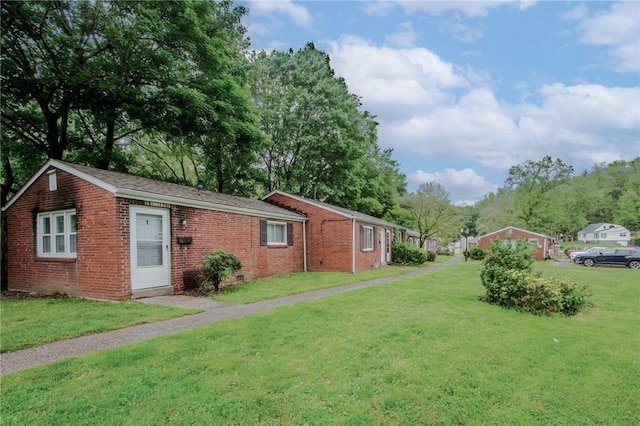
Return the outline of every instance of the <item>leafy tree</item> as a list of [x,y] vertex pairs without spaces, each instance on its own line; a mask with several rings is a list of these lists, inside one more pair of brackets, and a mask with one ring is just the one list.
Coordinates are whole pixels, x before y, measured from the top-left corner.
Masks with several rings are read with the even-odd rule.
[[624,191],[620,196],[618,200],[617,207],[614,211],[613,222],[621,225],[631,230],[640,230],[640,173],[634,173],[629,178]]
[[[477,222],[480,233],[486,233],[509,225],[532,229],[542,233],[573,235],[590,223],[611,222],[620,224],[635,232],[640,227],[639,221],[638,188],[640,184],[640,157],[630,161],[619,161],[608,164],[595,164],[592,169],[570,178],[564,177],[560,180],[543,179],[539,189],[533,181],[526,182],[529,186],[506,186],[494,194],[490,194],[476,205],[481,212]],[[530,222],[526,222],[522,213],[523,199],[526,205],[533,208]],[[526,197],[536,193],[537,199],[531,201]],[[517,183],[514,178],[511,183]],[[531,188],[528,192],[524,188]]]
[[407,211],[413,225],[413,228],[420,233],[419,240],[420,246],[423,247],[427,239],[434,237],[438,237],[449,238],[459,233],[459,219],[456,211],[450,200],[449,194],[442,185],[436,182],[428,182],[420,185],[415,193],[409,195],[401,198],[399,202],[401,206]]
[[465,206],[460,208],[460,214],[462,218],[461,224],[461,228],[467,230],[468,234],[472,236],[478,236],[479,234],[477,228],[477,222],[480,217],[480,210],[477,204],[472,206]]
[[261,155],[265,190],[270,191],[276,189],[281,189],[309,197],[325,198],[344,181],[350,164],[358,156],[354,144],[364,138],[363,117],[358,110],[360,105],[357,97],[349,93],[343,80],[334,77],[327,55],[317,49],[312,44],[308,44],[299,51],[260,53],[253,57],[253,96],[260,115],[260,125],[269,143]]
[[350,93],[343,79],[335,77],[328,55],[316,49],[312,43],[296,52],[262,52],[254,54],[251,60],[252,92],[260,122],[260,127],[266,136],[266,146],[259,152],[261,181],[265,191],[279,189],[311,198],[321,199],[344,207],[355,209],[380,217],[395,207],[395,195],[406,187],[404,176],[399,173],[397,163],[391,159],[391,150],[381,151],[377,145],[377,124],[369,113],[362,111],[358,97]]
[[484,197],[477,205],[480,211],[478,219],[476,223],[478,234],[485,234],[510,226],[514,226],[524,228],[526,226],[523,220],[516,215],[516,195],[514,190],[506,188],[501,188],[495,193],[491,193]]
[[2,2],[2,123],[15,140],[6,151],[10,156],[4,167],[5,184],[12,173],[7,169],[25,163],[15,157],[25,151],[24,146],[46,157],[69,160],[105,168],[126,169],[133,158],[119,148],[129,146],[126,140],[139,131],[160,132],[201,148],[202,160],[207,162],[208,184],[221,191],[236,192],[244,173],[252,165],[254,144],[262,139],[253,119],[248,89],[245,85],[244,30],[240,21],[246,10],[227,1],[215,2],[182,1],[166,2],[64,0],[55,2],[41,1]]
[[99,166],[106,168],[116,139],[133,130],[125,124],[124,134],[116,134],[117,122],[122,122],[128,106],[143,104],[145,86],[158,83],[158,76],[164,75],[166,60],[155,47],[157,41],[148,35],[161,27],[145,28],[150,20],[138,18],[143,4],[134,2],[70,1],[2,2],[2,79],[3,93],[2,112],[3,124],[35,149],[50,158],[63,159],[66,150],[84,143]]
[[170,137],[162,133],[149,133],[145,132],[129,137],[123,144],[124,148],[136,161],[129,166],[129,171],[135,174],[145,176],[162,181],[166,181],[196,187],[206,187],[205,176],[205,167],[201,151],[183,138],[177,137]]
[[548,220],[547,214],[549,206],[552,201],[547,196],[550,190],[559,184],[567,180],[573,173],[573,167],[565,163],[560,159],[553,160],[549,155],[538,161],[527,161],[519,165],[513,166],[509,169],[509,175],[505,181],[507,187],[516,191],[516,213],[518,218],[522,219],[527,228],[535,231],[546,232],[555,231],[547,228]]

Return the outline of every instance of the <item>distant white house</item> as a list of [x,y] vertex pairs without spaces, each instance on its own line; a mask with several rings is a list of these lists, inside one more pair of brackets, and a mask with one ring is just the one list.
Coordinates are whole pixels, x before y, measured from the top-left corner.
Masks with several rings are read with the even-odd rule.
[[578,241],[589,243],[616,243],[624,246],[628,246],[631,239],[631,232],[622,226],[608,223],[594,223],[596,224],[591,224],[578,232]]

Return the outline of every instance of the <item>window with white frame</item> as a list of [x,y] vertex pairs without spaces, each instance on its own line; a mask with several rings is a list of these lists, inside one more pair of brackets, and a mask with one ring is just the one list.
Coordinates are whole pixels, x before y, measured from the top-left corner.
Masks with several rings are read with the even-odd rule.
[[65,210],[37,214],[37,246],[38,256],[45,257],[75,258],[77,250],[77,231],[76,210]]
[[373,227],[366,226],[362,226],[361,231],[361,249],[364,251],[370,251],[374,249],[374,231]]
[[267,224],[267,245],[287,245],[287,230],[286,223],[280,222],[270,222],[270,220]]

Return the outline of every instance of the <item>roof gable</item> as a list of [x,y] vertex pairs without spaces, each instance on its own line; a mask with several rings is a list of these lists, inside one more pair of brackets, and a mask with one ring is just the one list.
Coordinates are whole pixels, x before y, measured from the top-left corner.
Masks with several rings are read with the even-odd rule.
[[304,197],[291,194],[279,190],[275,190],[261,198],[264,200],[268,199],[271,195],[278,194],[288,197],[337,214],[348,218],[372,224],[394,228],[400,228],[405,229],[405,228],[387,221],[366,214],[340,207],[316,200],[312,200]]
[[544,238],[548,238],[551,239],[552,237],[550,236],[535,232],[515,227],[511,226],[509,226],[499,230],[480,236],[476,237],[479,239],[490,236],[491,235],[498,234],[508,230],[511,229],[526,233],[539,236]]
[[20,190],[7,204],[4,209],[8,208],[44,173],[51,168],[62,170],[90,183],[100,187],[119,197],[187,206],[192,207],[274,218],[302,221],[307,220],[305,216],[260,200],[239,197],[167,182],[159,181],[129,174],[93,168],[55,160],[49,160]]
[[605,224],[603,223],[593,223],[595,224],[590,224],[586,226],[586,227],[579,231],[577,232],[582,233],[589,233],[593,232],[597,230]]
[[620,231],[628,231],[628,229],[620,225],[609,223],[595,223],[589,225],[577,233],[591,233],[603,231],[611,231],[615,232]]

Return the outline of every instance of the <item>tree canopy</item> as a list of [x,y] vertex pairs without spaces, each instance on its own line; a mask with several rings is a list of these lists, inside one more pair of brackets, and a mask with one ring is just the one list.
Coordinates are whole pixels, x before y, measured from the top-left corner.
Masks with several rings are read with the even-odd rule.
[[259,119],[261,129],[266,137],[264,149],[260,150],[260,180],[266,192],[278,189],[311,198],[315,198],[381,217],[395,206],[395,195],[405,190],[404,176],[399,173],[397,163],[391,159],[391,150],[381,151],[377,144],[377,124],[367,111],[362,111],[359,97],[349,92],[344,79],[335,76],[328,56],[310,43],[296,52],[262,52],[254,54],[251,61],[252,93]]
[[589,223],[614,222],[636,231],[640,228],[640,159],[598,165],[576,177],[572,166],[549,156],[510,167],[504,187],[468,208],[453,207],[444,186],[433,182],[421,185],[415,193],[407,194],[407,183],[391,150],[379,148],[376,117],[364,108],[358,95],[350,92],[346,82],[334,73],[329,56],[310,43],[297,51],[250,52],[242,20],[248,11],[229,0],[210,2],[188,0],[171,2],[86,0],[20,1],[2,2],[0,117],[3,131],[1,148],[2,206],[48,157],[103,168],[113,169],[232,194],[256,197],[277,189],[353,209],[419,230],[422,243],[427,238],[454,239],[463,227],[473,236],[511,225],[553,235],[575,233]]
[[479,233],[486,233],[508,226],[515,226],[550,235],[575,235],[588,224],[607,222],[619,224],[634,232],[640,228],[640,157],[630,161],[619,161],[609,164],[599,164],[577,176],[572,176],[573,168],[559,159],[554,161],[548,156],[538,162],[530,161],[519,166],[511,168],[505,187],[487,196],[477,204],[480,214],[476,222]]

